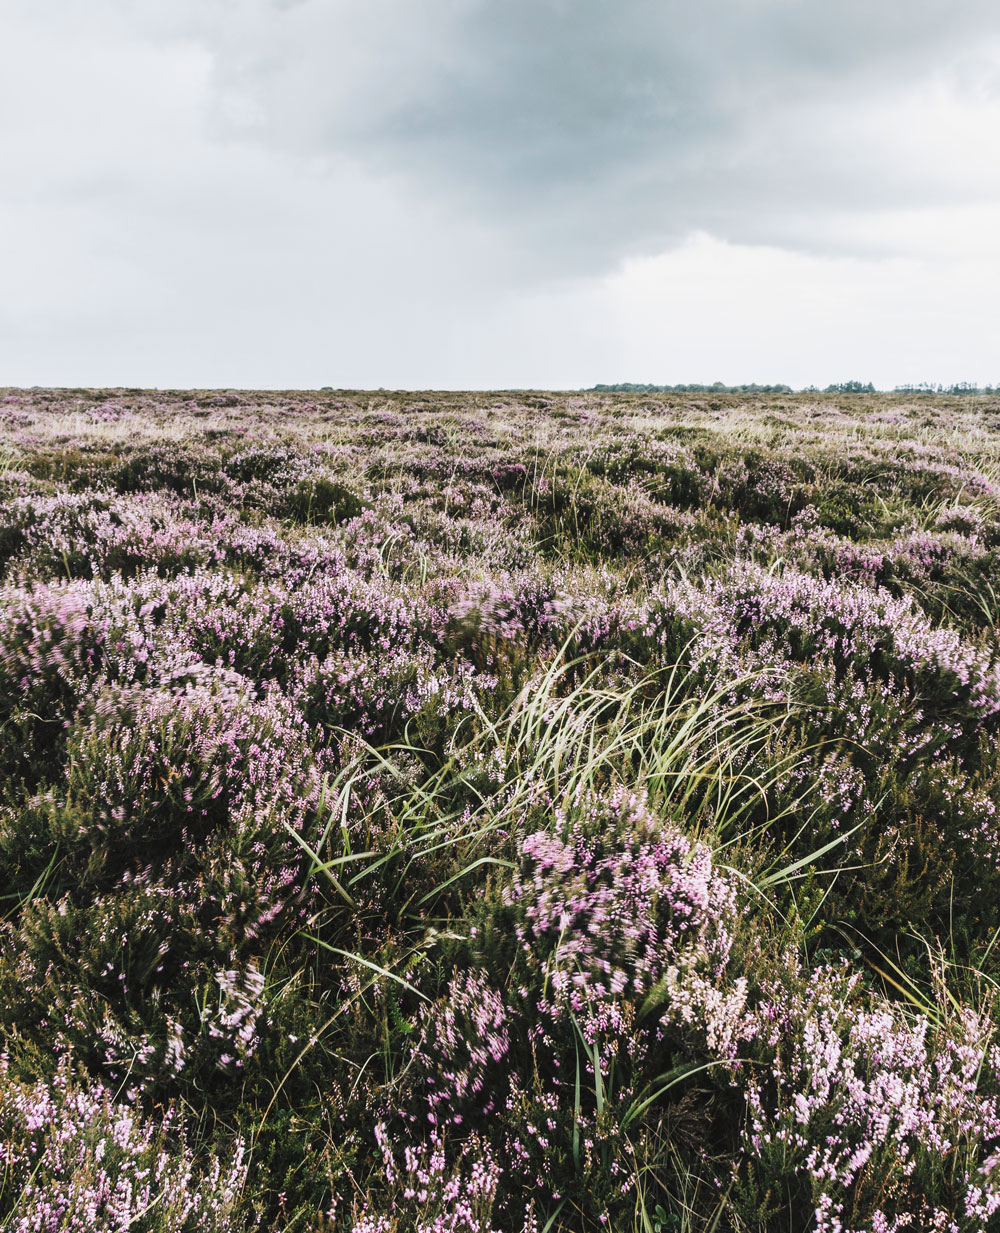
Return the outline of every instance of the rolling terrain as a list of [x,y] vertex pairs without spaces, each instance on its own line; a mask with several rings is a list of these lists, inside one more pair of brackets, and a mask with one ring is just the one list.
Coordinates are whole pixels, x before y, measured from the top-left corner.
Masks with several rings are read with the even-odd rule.
[[13,1233],[288,1230],[292,1233],[589,1233],[594,1230],[867,1233],[1000,1229],[1000,398],[968,395],[318,392],[0,390],[0,1227]]

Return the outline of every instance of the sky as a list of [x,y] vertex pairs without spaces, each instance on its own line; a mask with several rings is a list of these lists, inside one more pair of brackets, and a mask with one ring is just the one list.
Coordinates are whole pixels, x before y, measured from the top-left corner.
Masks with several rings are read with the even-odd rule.
[[0,385],[289,388],[584,388],[599,382],[785,382],[797,388],[846,380],[1000,384],[1000,4],[983,0],[0,0]]

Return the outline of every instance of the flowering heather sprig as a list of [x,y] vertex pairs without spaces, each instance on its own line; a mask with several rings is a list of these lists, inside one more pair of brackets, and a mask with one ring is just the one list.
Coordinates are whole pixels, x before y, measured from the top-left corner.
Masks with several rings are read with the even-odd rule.
[[61,1067],[50,1083],[22,1084],[10,1074],[6,1056],[0,1060],[0,1214],[6,1233],[225,1233],[257,1224],[239,1203],[248,1173],[244,1145],[238,1141],[227,1158],[213,1154],[199,1162],[188,1145],[173,1112],[154,1120],[114,1101],[110,1092],[98,1082],[85,1086],[72,1080],[66,1067]]
[[357,1213],[351,1226],[351,1233],[497,1233],[491,1215],[503,1167],[486,1143],[474,1136],[466,1140],[457,1156],[447,1151],[441,1131],[432,1131],[426,1140],[413,1145],[395,1143],[386,1125],[380,1122],[373,1131],[382,1156],[385,1177],[391,1197],[387,1211]]
[[955,1010],[939,985],[934,1020],[881,999],[867,1008],[851,995],[857,979],[841,969],[819,969],[801,986],[766,996],[755,1011],[761,1066],[743,1070],[749,1119],[743,1147],[749,1162],[767,1163],[803,1182],[814,1209],[815,1228],[821,1233],[899,1233],[929,1229],[984,1230],[1000,1207],[1000,1053],[989,1018],[966,1007]]
[[227,1070],[235,1064],[240,1065],[255,1052],[259,1043],[258,1028],[264,1014],[263,997],[265,982],[263,975],[252,965],[243,971],[229,970],[217,972],[215,977],[219,990],[219,999],[215,1007],[206,1007],[202,1015],[202,1026],[211,1039],[223,1042],[225,1047],[218,1057],[218,1066]]
[[521,1019],[520,1013],[509,1009],[501,992],[491,986],[485,973],[471,972],[455,976],[449,984],[444,1001],[424,1010],[420,1015],[421,1036],[414,1058],[427,1090],[427,1121],[434,1125],[440,1116],[450,1114],[453,1125],[461,1125],[462,1117],[458,1111],[474,1103],[482,1104],[484,1113],[494,1112],[498,1085],[504,1074],[505,1063],[511,1044],[510,1021]]

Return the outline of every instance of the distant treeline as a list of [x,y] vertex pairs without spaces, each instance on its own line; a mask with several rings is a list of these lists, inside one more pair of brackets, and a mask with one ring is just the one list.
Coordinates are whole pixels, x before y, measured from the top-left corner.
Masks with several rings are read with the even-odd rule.
[[1000,384],[981,386],[967,382],[962,382],[949,385],[923,383],[900,385],[895,386],[894,392],[919,394],[923,393],[960,395],[967,394],[982,394],[991,395],[1000,394]]
[[[784,384],[756,384],[727,385],[721,382],[709,384],[647,384],[622,382],[611,384],[595,384],[588,392],[657,394],[655,393],[716,393],[739,394],[750,393],[781,394],[794,392],[791,386]],[[1000,384],[983,386],[966,381],[949,385],[929,383],[896,385],[893,392],[910,394],[987,395],[1000,394]],[[879,392],[873,383],[853,380],[829,385],[822,390],[813,385],[800,392],[836,394],[852,393],[873,394]]]

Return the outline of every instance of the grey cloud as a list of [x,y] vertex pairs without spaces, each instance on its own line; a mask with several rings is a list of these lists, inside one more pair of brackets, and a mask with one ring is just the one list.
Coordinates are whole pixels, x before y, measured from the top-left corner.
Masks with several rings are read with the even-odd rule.
[[734,240],[830,244],[823,221],[831,211],[881,207],[975,191],[975,184],[937,184],[931,167],[901,160],[864,126],[865,112],[1000,38],[1000,9],[980,0],[810,0],[453,0],[266,3],[255,0],[236,21],[229,6],[208,4],[197,20],[198,35],[211,51],[218,130],[305,157],[345,156],[448,210],[473,216],[504,232],[533,273],[603,267],[630,251],[649,251],[701,226]]
[[[946,255],[955,202],[975,213],[983,236],[1000,193],[1000,159],[996,158],[1000,9],[971,0],[402,0],[4,0],[3,30],[10,52],[0,86],[0,256],[7,294],[0,308],[0,379],[105,383],[382,384],[585,382],[628,373],[616,358],[646,309],[622,310],[603,275],[631,254],[657,254],[694,230],[733,240],[849,255],[923,249],[920,228],[879,221],[908,207],[940,207],[929,236]],[[939,76],[948,99],[968,98],[979,136],[939,129],[951,112],[918,107]],[[963,340],[978,309],[940,332]],[[662,375],[656,308],[647,345]],[[671,380],[696,379],[677,354]]]

